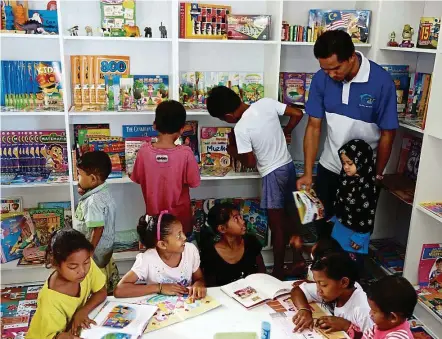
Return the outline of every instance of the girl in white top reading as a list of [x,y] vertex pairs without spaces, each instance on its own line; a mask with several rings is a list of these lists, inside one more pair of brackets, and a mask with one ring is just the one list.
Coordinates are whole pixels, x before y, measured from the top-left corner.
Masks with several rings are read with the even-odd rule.
[[[198,250],[195,245],[186,241],[181,222],[174,216],[163,210],[159,216],[151,217],[145,215],[140,218],[137,228],[141,243],[147,248],[146,252],[137,255],[136,260],[131,270],[121,280],[114,292],[114,296],[118,298],[136,297],[155,293],[169,295],[188,295],[193,298],[199,299],[206,296],[206,288],[202,272],[200,268],[200,258]],[[146,284],[135,284],[140,280]]]
[[302,331],[313,327],[313,323],[312,312],[309,306],[310,302],[317,302],[321,303],[329,309],[333,316],[326,316],[318,319],[316,326],[332,332],[337,331],[346,331],[352,339],[358,331],[359,335],[374,325],[370,318],[370,308],[368,303],[366,294],[360,285],[356,282],[358,278],[358,269],[355,262],[350,258],[348,254],[343,252],[331,253],[318,259],[311,266],[315,283],[304,283],[299,286],[292,289],[291,296],[293,303],[298,310],[297,314],[292,318],[295,325],[295,331]]

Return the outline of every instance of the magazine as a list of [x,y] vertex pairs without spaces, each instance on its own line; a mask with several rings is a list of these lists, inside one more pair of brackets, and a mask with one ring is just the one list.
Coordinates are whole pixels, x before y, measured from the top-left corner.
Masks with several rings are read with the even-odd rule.
[[300,218],[302,224],[306,224],[324,218],[324,208],[322,203],[317,197],[315,192],[311,189],[309,192],[305,191],[299,191],[293,192],[294,199],[297,207]]
[[115,301],[107,301],[94,320],[98,324],[90,329],[82,331],[81,336],[84,339],[90,339],[114,337],[122,339],[135,339],[141,337],[149,321],[156,311],[158,309],[154,306],[148,305],[140,305],[127,303],[123,303]]
[[265,302],[276,298],[282,295],[290,293],[291,289],[288,285],[269,275],[265,274],[252,274],[243,279],[241,279],[230,284],[221,287],[222,291],[237,301],[248,309],[255,307]]
[[433,288],[442,292],[442,243],[437,243],[433,244],[423,244],[422,249],[419,265],[418,274],[419,285],[421,288],[426,287]]

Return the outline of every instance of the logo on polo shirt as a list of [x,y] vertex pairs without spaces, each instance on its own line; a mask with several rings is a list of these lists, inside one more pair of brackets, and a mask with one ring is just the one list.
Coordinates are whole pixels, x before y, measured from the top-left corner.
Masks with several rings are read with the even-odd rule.
[[168,155],[156,155],[156,161],[159,163],[167,163],[168,161]]
[[375,101],[376,100],[372,95],[368,94],[362,94],[360,97],[360,101],[359,106],[361,107],[372,108]]

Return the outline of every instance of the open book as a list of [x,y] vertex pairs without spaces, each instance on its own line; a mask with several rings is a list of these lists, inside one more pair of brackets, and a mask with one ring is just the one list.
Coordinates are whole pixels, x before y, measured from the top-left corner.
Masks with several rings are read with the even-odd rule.
[[85,339],[108,338],[131,339],[136,339],[141,337],[151,318],[157,310],[157,307],[149,305],[141,305],[111,301],[108,300],[94,319],[97,324],[89,329],[82,331],[81,338]]
[[279,280],[267,274],[252,274],[243,279],[241,279],[225,286],[221,287],[222,291],[240,303],[245,307],[249,309],[265,302],[276,298],[282,295],[290,293],[291,288]]

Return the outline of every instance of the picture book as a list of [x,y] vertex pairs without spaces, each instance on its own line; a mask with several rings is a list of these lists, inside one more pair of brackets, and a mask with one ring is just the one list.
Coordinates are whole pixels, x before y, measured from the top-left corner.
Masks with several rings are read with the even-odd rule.
[[431,288],[427,287],[429,288],[423,288],[417,291],[418,295],[418,299],[426,306],[436,315],[440,318],[442,319],[442,291]]
[[421,17],[420,21],[419,30],[416,47],[419,48],[433,49],[437,49],[438,44],[438,40],[440,32],[441,22],[441,17]]
[[424,202],[419,204],[427,210],[433,213],[439,217],[442,218],[442,202]]
[[180,5],[180,38],[187,39],[227,39],[227,16],[231,11],[231,6],[223,5],[215,5],[199,3],[192,3],[182,2]]
[[283,102],[286,104],[304,104],[305,97],[306,77],[305,73],[283,73]]
[[406,134],[403,136],[397,171],[398,174],[402,174],[406,176],[415,182],[417,178],[418,171],[420,159],[421,150],[422,146],[422,138]]
[[324,216],[324,208],[322,202],[318,198],[314,190],[311,189],[309,192],[305,191],[299,191],[293,192],[294,199],[297,207],[300,218],[302,224],[306,224],[318,220],[322,219]]
[[39,202],[38,204],[38,208],[40,209],[55,208],[63,208],[64,210],[64,227],[71,228],[72,226],[72,215],[71,204],[70,200],[65,202]]
[[156,137],[131,137],[125,139],[125,153],[126,169],[126,173],[130,176],[132,173],[135,162],[138,152],[142,146],[146,143],[151,142],[151,143],[156,142]]
[[154,129],[153,125],[123,125],[122,128],[122,138],[143,137],[156,137],[160,134]]
[[78,132],[78,143],[80,146],[85,144],[88,138],[107,137],[111,136],[110,135],[110,129],[106,128],[102,129],[95,129],[89,128],[91,129],[80,129]]
[[317,37],[324,32],[330,30],[344,30],[350,35],[354,43],[368,43],[369,39],[371,15],[371,11],[367,10],[335,10],[311,9],[309,12],[308,24],[313,30],[313,42],[316,41]]
[[0,213],[7,213],[22,212],[23,210],[23,201],[21,197],[2,197],[0,201],[1,203],[1,211]]
[[210,167],[231,168],[231,162],[229,154],[227,152],[227,148],[229,140],[228,134],[233,130],[229,127],[202,127],[200,136],[201,148],[201,162],[203,167]]
[[134,80],[132,76],[128,75],[120,77],[120,97],[118,109],[120,111],[126,111],[135,110],[136,108],[134,94]]
[[383,269],[390,274],[397,275],[401,275],[403,271],[404,266],[405,254],[405,247],[396,241],[392,239],[371,239],[369,246],[369,252],[372,259]]
[[169,79],[168,75],[134,75],[134,97],[136,102],[136,106],[137,110],[146,110],[153,109],[157,106],[162,102],[168,100],[169,96]]
[[23,250],[34,245],[35,241],[35,229],[32,221],[27,213],[19,212],[14,213],[6,213],[0,215],[1,247],[1,263],[9,262],[21,258],[23,254]]
[[240,73],[240,96],[243,102],[250,105],[256,102],[260,99],[264,97],[264,84],[263,73]]
[[270,31],[271,15],[237,15],[227,14],[227,35],[228,39],[237,40],[270,40]]
[[143,300],[138,302],[139,304],[146,305],[151,305],[157,309],[153,316],[150,320],[145,332],[146,333],[152,332],[186,320],[198,316],[216,308],[220,306],[219,302],[211,297],[207,296],[200,300],[193,299],[186,296],[152,295],[154,296],[148,296]]
[[408,95],[410,83],[409,74],[409,65],[381,65],[385,70],[390,73],[396,88],[397,110],[399,117],[405,116],[408,99]]
[[255,307],[282,295],[290,293],[291,289],[288,285],[269,275],[265,274],[252,274],[243,279],[241,279],[232,283],[221,287],[222,291],[248,309]]
[[149,305],[141,305],[126,303],[115,301],[107,301],[94,319],[97,325],[92,325],[90,329],[82,330],[81,337],[85,339],[109,338],[130,339],[136,339],[141,337],[147,325],[157,309],[157,307]]
[[422,288],[425,287],[433,288],[440,291],[442,294],[442,244],[425,244],[422,246],[422,250],[419,264],[418,273],[419,286]]
[[29,247],[23,250],[23,257],[19,259],[17,266],[43,265],[45,263],[46,251],[47,246],[40,246],[36,247]]
[[268,234],[268,220],[267,211],[261,208],[259,201],[248,200],[244,200],[241,207],[241,213],[246,224],[248,233],[254,234],[263,247],[267,246],[268,240],[267,238]]
[[36,230],[37,243],[42,246],[48,245],[51,235],[54,231],[60,229],[64,224],[64,208],[45,208],[43,209],[37,208],[33,209],[29,209],[29,213]]
[[[80,130],[89,130],[87,129],[95,130],[99,130],[104,132],[104,130],[109,130],[109,134],[110,134],[110,125],[108,124],[74,124],[73,126],[75,146],[80,145],[79,142],[79,136]],[[105,134],[108,134],[108,132],[105,132]]]
[[126,26],[136,26],[136,7],[135,0],[100,0],[101,20],[101,27],[109,32],[111,36],[122,37],[126,36],[125,31]]
[[180,138],[181,140],[180,144],[187,146],[191,148],[197,162],[198,164],[200,161],[199,145],[198,138],[198,121],[186,121],[184,128],[184,130]]
[[436,339],[436,338],[423,324],[419,319],[414,316],[410,317],[412,318],[407,319],[410,325],[410,329],[413,335],[413,339]]
[[113,74],[113,75],[104,75],[105,83],[106,108],[106,109],[110,111],[118,110],[118,108],[120,104],[120,75]]

